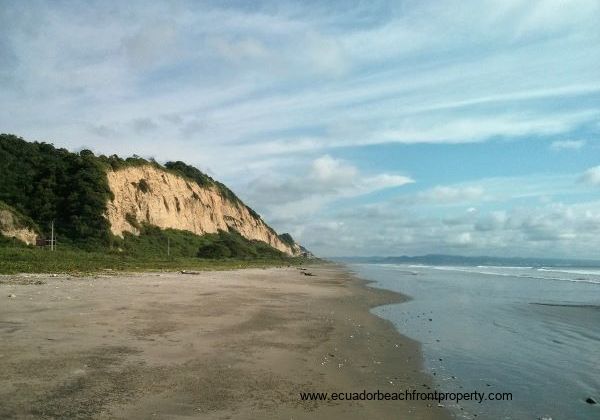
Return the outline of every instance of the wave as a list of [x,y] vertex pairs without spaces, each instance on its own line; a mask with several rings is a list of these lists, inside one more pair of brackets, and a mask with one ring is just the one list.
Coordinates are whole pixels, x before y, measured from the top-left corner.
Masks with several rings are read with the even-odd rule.
[[546,306],[557,307],[582,308],[586,308],[593,309],[597,310],[600,309],[600,305],[586,304],[573,304],[553,303],[531,302],[529,303],[532,305]]
[[537,271],[546,272],[555,272],[573,274],[591,275],[595,275],[600,276],[600,269],[573,269],[553,268],[538,268]]
[[[449,271],[470,273],[504,277],[513,277],[538,280],[564,281],[578,283],[600,284],[600,270],[596,271],[571,269],[557,269],[543,268],[521,267],[486,266],[468,267],[446,266],[422,265],[407,265],[393,264],[392,266],[400,267],[404,268],[408,267],[413,268],[428,269],[444,271]],[[575,278],[560,276],[551,276],[539,274],[544,272],[551,273],[557,273],[596,276],[596,278],[580,277]],[[506,273],[507,272],[489,271],[493,269],[504,270],[511,270],[512,272]],[[513,272],[518,269],[525,271],[529,271],[532,273],[523,273]]]
[[531,269],[534,267],[528,266],[499,266],[489,265],[491,266],[483,265],[478,265],[477,268],[488,268],[507,269],[514,269],[512,270],[519,269]]

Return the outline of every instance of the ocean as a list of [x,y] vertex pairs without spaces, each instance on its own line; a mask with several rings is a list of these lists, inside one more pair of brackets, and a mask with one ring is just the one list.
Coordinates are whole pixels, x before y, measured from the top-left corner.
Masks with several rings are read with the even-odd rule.
[[[553,268],[478,266],[434,266],[403,264],[351,264],[350,268],[361,278],[376,281],[372,286],[400,292],[413,298],[408,302],[373,308],[375,314],[391,321],[401,333],[422,343],[426,369],[433,376],[437,391],[458,392],[512,393],[512,401],[464,401],[460,405],[446,404],[459,418],[496,419],[600,419],[600,269],[583,267]],[[591,397],[599,403],[593,406],[585,401]]]

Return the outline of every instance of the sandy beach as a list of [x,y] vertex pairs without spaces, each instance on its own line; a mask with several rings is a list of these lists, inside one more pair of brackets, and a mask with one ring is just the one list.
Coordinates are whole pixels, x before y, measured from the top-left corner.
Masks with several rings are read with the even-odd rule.
[[430,377],[421,372],[422,357],[419,344],[399,335],[390,323],[369,313],[370,307],[403,300],[402,295],[366,287],[365,283],[333,265],[319,265],[303,271],[295,267],[184,274],[178,273],[152,273],[80,277],[32,275],[0,276],[0,418],[201,419],[326,419],[402,418],[421,419],[443,419],[451,416],[435,402],[375,401],[301,401],[300,392],[356,392],[367,391],[398,392],[414,388],[425,393],[431,385]]

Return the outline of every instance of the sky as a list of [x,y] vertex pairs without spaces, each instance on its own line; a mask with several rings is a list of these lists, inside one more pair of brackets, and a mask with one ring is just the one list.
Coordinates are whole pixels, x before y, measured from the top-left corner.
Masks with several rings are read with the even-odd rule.
[[319,256],[348,256],[444,254],[584,258],[600,258],[600,0],[581,0],[229,1],[0,1],[0,131],[78,151],[85,147],[97,153],[152,157],[159,161],[184,160],[225,183],[279,232],[288,232]]

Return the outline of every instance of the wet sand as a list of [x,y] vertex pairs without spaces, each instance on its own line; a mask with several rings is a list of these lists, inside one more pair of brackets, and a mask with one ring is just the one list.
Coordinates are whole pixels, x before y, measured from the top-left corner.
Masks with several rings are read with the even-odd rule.
[[402,295],[370,288],[335,265],[307,267],[314,276],[306,276],[299,268],[255,269],[224,272],[204,272],[197,275],[174,273],[152,273],[74,278],[63,276],[0,276],[0,418],[201,419],[360,419],[369,418],[402,419],[443,419],[451,416],[434,402],[374,401],[301,401],[299,392],[357,392],[366,391],[398,392],[414,388],[425,393],[431,385],[430,378],[422,372],[420,345],[398,334],[390,323],[369,313],[372,306],[402,301]]

